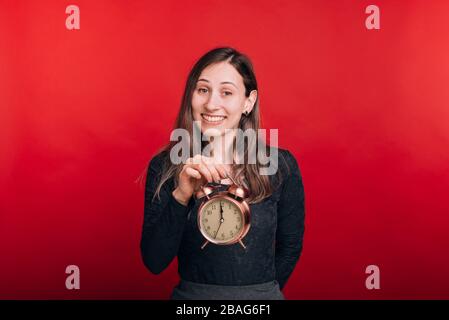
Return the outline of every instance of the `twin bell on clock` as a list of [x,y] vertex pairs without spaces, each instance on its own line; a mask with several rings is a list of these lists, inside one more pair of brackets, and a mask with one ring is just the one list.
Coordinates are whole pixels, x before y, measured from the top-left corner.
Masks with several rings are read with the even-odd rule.
[[202,250],[209,242],[218,245],[232,245],[238,242],[245,250],[246,248],[242,240],[248,232],[250,227],[250,209],[248,203],[244,200],[248,195],[248,191],[244,188],[240,186],[228,175],[227,177],[232,183],[227,190],[219,190],[220,184],[215,184],[207,183],[203,186],[195,194],[195,198],[203,201],[198,209],[197,218],[199,230],[206,240],[201,247]]

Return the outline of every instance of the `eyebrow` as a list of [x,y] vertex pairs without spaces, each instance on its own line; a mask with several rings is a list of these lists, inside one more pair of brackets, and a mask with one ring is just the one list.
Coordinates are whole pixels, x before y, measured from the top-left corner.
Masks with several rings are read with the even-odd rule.
[[[232,82],[228,81],[223,81],[225,82],[221,82],[221,84],[230,84],[237,88],[238,89],[236,85]],[[202,78],[198,80],[198,82],[201,81],[210,82],[207,80]]]

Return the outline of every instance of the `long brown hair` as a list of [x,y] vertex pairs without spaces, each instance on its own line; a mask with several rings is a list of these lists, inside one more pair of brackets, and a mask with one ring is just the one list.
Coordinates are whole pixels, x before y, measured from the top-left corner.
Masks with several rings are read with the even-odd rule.
[[[188,76],[178,115],[174,127],[185,129],[190,133],[190,153],[193,157],[193,131],[192,96],[197,84],[198,79],[204,69],[210,65],[225,61],[232,65],[239,73],[242,77],[245,88],[245,96],[248,98],[252,90],[258,90],[257,83],[252,63],[247,56],[230,47],[223,47],[221,48],[216,48],[208,52],[199,59],[193,67]],[[256,203],[271,195],[274,187],[270,181],[269,176],[259,174],[260,166],[258,159],[255,164],[250,164],[245,161],[243,164],[233,164],[234,177],[248,188],[250,192],[247,202],[252,203]],[[257,135],[256,143],[259,140],[258,131],[261,125],[259,109],[259,98],[257,97],[256,101],[250,113],[241,117],[239,127],[242,130],[253,129]],[[164,167],[167,169],[163,172],[156,190],[155,195],[159,197],[159,193],[162,187],[169,179],[174,178],[175,188],[177,187],[179,174],[184,164],[173,164],[167,156],[167,162]],[[172,141],[157,152],[167,152],[169,155],[171,150],[178,142]],[[251,146],[246,143],[244,145],[244,155],[243,159],[247,159],[248,155],[248,150]],[[263,144],[265,151],[270,150],[269,144]],[[234,139],[234,150],[236,149]]]

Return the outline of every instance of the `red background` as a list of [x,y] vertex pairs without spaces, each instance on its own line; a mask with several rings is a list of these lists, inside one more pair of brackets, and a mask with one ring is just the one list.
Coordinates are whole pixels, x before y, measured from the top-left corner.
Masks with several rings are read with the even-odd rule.
[[[372,1],[75,1],[0,1],[0,298],[166,298],[177,281],[176,262],[159,276],[150,275],[141,262],[139,244],[143,212],[143,189],[135,181],[157,149],[168,140],[188,73],[196,59],[211,48],[228,44],[248,54],[253,59],[259,83],[264,128],[278,128],[281,147],[289,149],[299,161],[306,192],[306,229],[303,254],[284,292],[288,299],[336,299],[449,298],[449,204],[447,200],[449,185],[449,40],[449,3],[445,1],[374,1],[381,9],[381,30],[365,29],[365,9]],[[65,289],[65,267],[71,263],[81,267],[81,291]],[[80,6],[81,30],[70,31],[65,28],[65,9],[70,3]],[[379,265],[381,290],[367,290],[365,268],[371,264]]]

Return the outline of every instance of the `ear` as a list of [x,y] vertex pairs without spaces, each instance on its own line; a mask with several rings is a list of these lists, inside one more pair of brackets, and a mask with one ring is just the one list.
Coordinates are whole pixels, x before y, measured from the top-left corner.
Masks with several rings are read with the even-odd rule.
[[243,110],[243,113],[247,112],[249,114],[252,110],[257,100],[258,93],[257,90],[252,90],[250,93],[249,97],[246,98],[246,101],[245,106]]

